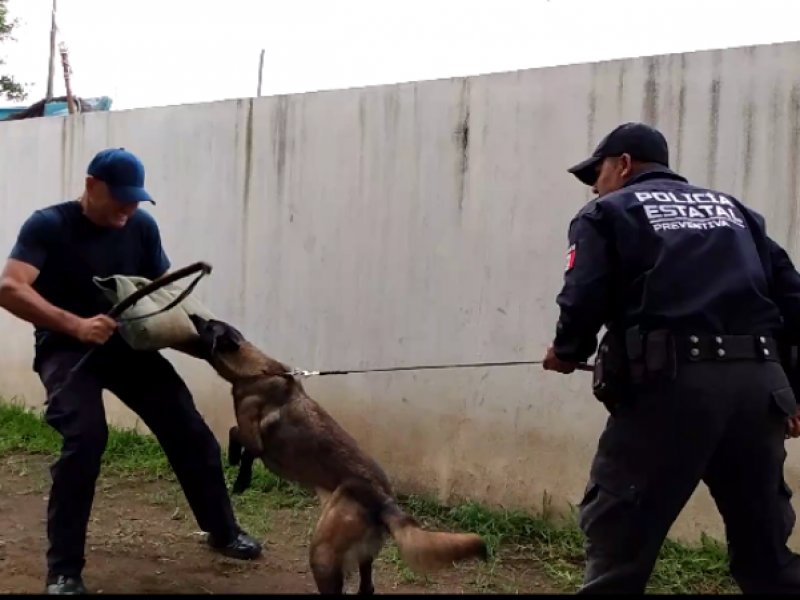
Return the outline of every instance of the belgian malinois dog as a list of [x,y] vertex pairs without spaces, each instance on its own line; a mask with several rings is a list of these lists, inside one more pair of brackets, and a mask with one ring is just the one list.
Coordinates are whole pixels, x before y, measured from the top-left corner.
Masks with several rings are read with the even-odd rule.
[[322,511],[311,540],[310,565],[319,592],[323,594],[342,594],[345,577],[357,569],[360,577],[359,594],[373,594],[372,565],[389,535],[395,540],[401,557],[414,572],[425,573],[451,566],[454,562],[475,558],[487,560],[486,544],[477,534],[428,532],[400,508],[385,472],[321,406],[307,395],[299,378],[293,376],[291,368],[268,356],[251,343],[234,327],[224,322],[193,316],[192,320],[200,337],[200,351],[219,376],[231,383],[237,426],[233,431],[234,444],[243,447],[244,456],[257,457],[277,476],[316,492],[320,500]]

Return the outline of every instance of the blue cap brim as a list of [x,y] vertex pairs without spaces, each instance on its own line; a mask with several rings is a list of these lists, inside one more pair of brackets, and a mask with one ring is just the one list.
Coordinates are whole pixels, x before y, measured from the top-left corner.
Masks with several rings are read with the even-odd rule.
[[131,202],[149,202],[155,205],[154,201],[144,188],[132,186],[117,186],[115,187],[109,186],[109,191],[112,197],[117,201],[126,203]]

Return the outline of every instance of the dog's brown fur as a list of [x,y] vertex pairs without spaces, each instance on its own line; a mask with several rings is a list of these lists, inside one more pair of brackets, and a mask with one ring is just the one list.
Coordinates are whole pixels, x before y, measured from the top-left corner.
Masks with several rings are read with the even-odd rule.
[[358,568],[361,594],[373,593],[372,564],[390,534],[395,541],[402,559],[417,573],[428,572],[450,566],[456,561],[487,557],[486,545],[478,535],[426,531],[400,508],[384,471],[322,407],[307,395],[300,380],[290,374],[291,368],[271,358],[245,339],[239,331],[223,322],[193,317],[207,360],[220,376],[231,383],[237,424],[231,440],[240,442],[247,454],[260,458],[274,474],[315,491],[321,500],[322,511],[311,541],[310,564],[320,593],[342,594],[345,575]]

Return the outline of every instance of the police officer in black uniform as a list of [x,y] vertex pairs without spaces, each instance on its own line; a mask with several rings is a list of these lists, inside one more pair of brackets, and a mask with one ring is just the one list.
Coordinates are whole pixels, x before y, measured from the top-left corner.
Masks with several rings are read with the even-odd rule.
[[[569,247],[563,288],[557,298],[560,311],[555,338],[544,359],[544,369],[567,374],[597,352],[594,380],[595,395],[611,412],[591,467],[589,483],[580,506],[580,525],[586,536],[587,565],[582,593],[643,593],[668,530],[700,482],[706,483],[724,520],[732,574],[744,593],[800,593],[800,557],[786,546],[795,524],[791,490],[784,479],[785,439],[800,435],[797,401],[779,359],[779,338],[785,331],[800,336],[800,277],[785,251],[766,234],[764,218],[727,193],[695,186],[669,169],[668,145],[662,133],[642,123],[625,123],[602,139],[591,158],[568,170],[600,196],[577,213],[569,228]],[[603,325],[607,330],[598,347],[597,337]]]

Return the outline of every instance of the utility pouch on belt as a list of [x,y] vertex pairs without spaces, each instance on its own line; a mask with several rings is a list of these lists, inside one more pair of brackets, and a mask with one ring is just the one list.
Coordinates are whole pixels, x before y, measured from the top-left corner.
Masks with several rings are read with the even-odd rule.
[[677,369],[677,360],[675,340],[671,333],[666,330],[643,331],[636,327],[631,327],[626,332],[626,344],[631,383],[635,385],[650,382],[667,381],[675,378]]
[[615,414],[616,410],[628,399],[630,392],[630,377],[628,361],[624,338],[616,332],[607,331],[600,342],[595,362],[593,377],[593,393],[596,399],[604,405],[610,414]]
[[646,380],[653,382],[674,380],[677,374],[677,358],[674,338],[668,330],[654,330],[646,333],[644,347],[644,367]]

